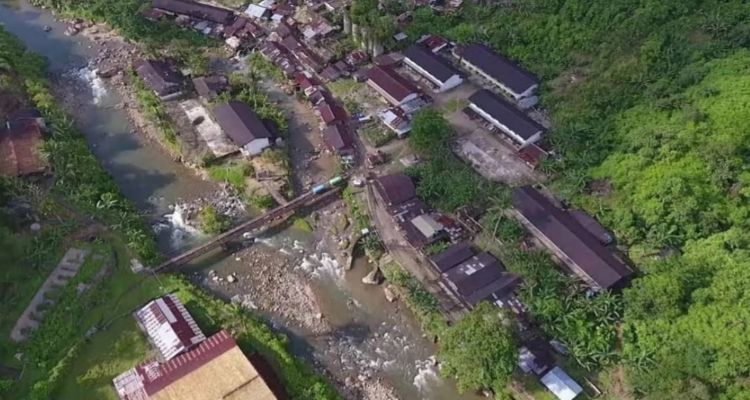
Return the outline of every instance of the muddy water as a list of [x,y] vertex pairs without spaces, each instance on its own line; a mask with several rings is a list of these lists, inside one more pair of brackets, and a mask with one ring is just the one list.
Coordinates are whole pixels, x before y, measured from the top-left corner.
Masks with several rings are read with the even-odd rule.
[[[143,140],[132,133],[132,129],[125,112],[113,107],[122,100],[87,68],[89,60],[97,55],[96,44],[81,36],[68,37],[64,35],[66,25],[54,20],[50,14],[35,8],[20,0],[0,0],[0,22],[6,30],[20,38],[30,50],[47,58],[50,70],[56,79],[65,80],[64,87],[76,88],[77,122],[95,155],[114,178],[123,193],[145,212],[156,218],[171,214],[170,205],[208,194],[216,189],[215,184],[202,180],[191,170],[163,155],[155,144]],[[168,252],[195,242],[187,232],[182,232],[183,227],[172,225],[173,219],[165,218],[162,222],[170,227],[176,227],[177,232],[167,229],[161,229],[158,236],[161,248]],[[44,32],[45,25],[52,28],[50,32]]]
[[[334,328],[330,334],[316,335],[300,330],[291,329],[293,349],[297,355],[322,362],[328,370],[344,375],[385,378],[395,389],[400,399],[408,400],[466,400],[480,397],[458,394],[453,383],[439,378],[433,362],[434,346],[421,332],[402,303],[388,303],[384,298],[381,287],[365,286],[360,279],[368,272],[365,259],[356,260],[354,271],[345,273],[340,266],[323,255],[324,250],[316,247],[320,243],[307,234],[288,230],[263,241],[262,245],[290,254],[299,253],[297,268],[309,278],[324,315]],[[72,87],[83,86],[84,90],[76,91],[77,103],[81,104],[77,120],[95,155],[112,175],[125,195],[135,202],[143,211],[153,216],[169,215],[160,234],[160,244],[166,252],[204,239],[197,233],[184,225],[179,210],[173,212],[172,205],[209,194],[215,190],[215,185],[200,179],[192,171],[169,159],[152,144],[140,140],[134,134],[125,113],[112,107],[120,102],[119,98],[86,69],[89,59],[96,56],[96,45],[80,36],[70,37],[64,35],[65,25],[54,20],[50,14],[32,7],[22,0],[0,0],[0,23],[10,32],[22,39],[29,49],[48,58],[51,71],[61,79],[78,80]],[[224,266],[243,268],[233,257],[223,257],[204,268],[220,269]],[[45,34],[43,26],[51,26],[51,32]]]

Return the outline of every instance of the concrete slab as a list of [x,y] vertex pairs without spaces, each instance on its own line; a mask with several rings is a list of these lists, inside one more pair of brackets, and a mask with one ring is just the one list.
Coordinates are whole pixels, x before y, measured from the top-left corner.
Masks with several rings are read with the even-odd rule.
[[83,264],[90,250],[84,249],[70,248],[63,257],[60,262],[37,292],[12,329],[10,336],[13,341],[18,342],[25,340],[31,332],[39,326],[43,313],[37,311],[38,307],[45,302],[45,294],[56,286],[62,286],[75,275]]
[[226,136],[221,128],[212,118],[209,112],[198,100],[193,99],[189,99],[178,103],[190,121],[194,121],[199,118],[204,119],[201,123],[195,126],[196,131],[206,143],[213,155],[217,157],[222,157],[238,151],[238,147]]
[[518,185],[534,183],[540,179],[520,158],[515,151],[491,133],[480,129],[478,129],[469,134],[459,137],[454,148],[457,155],[470,164],[479,173],[484,177],[490,180],[511,185]]

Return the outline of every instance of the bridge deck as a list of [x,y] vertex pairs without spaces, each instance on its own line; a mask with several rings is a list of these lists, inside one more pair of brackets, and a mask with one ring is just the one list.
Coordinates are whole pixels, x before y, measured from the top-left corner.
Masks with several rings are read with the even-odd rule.
[[234,238],[244,233],[257,228],[280,217],[287,217],[295,212],[299,208],[317,203],[323,200],[338,194],[342,189],[338,187],[335,187],[325,192],[317,195],[309,192],[298,197],[287,203],[270,210],[262,215],[258,216],[216,236],[207,242],[193,248],[171,258],[160,265],[154,270],[157,272],[181,265],[189,262],[215,249]]

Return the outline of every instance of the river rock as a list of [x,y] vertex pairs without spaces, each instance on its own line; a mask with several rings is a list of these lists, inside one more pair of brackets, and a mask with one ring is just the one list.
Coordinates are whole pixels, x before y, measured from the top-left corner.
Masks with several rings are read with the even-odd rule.
[[365,277],[362,278],[362,282],[366,284],[374,285],[378,285],[382,281],[383,277],[379,267],[375,266],[372,271],[368,273]]
[[336,217],[335,226],[338,232],[343,232],[349,225],[349,221],[346,215],[342,213],[343,214],[338,214]]
[[79,33],[79,29],[78,29],[74,26],[68,26],[65,31],[64,34],[68,36],[73,36]]
[[116,75],[119,71],[119,67],[113,66],[114,67],[106,68],[101,70],[97,70],[97,74],[99,77],[107,79],[112,77]]
[[233,283],[237,281],[237,280],[236,276],[233,274],[229,274],[226,279],[228,281],[226,282]]
[[44,32],[50,32],[52,29],[52,27],[48,25],[45,25],[43,28]]
[[350,244],[349,240],[346,238],[345,238],[341,240],[337,243],[338,249],[343,250],[348,248]]
[[398,298],[398,296],[394,289],[392,285],[388,285],[384,287],[384,294],[387,301],[392,302],[396,301]]

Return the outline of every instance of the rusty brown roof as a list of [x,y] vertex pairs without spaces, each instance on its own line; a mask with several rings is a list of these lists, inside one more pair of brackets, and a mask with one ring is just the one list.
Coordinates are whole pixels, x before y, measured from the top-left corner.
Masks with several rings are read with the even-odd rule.
[[377,177],[376,182],[376,187],[387,204],[389,206],[396,206],[415,198],[416,194],[415,187],[411,179],[407,176],[403,174],[394,174]]
[[23,176],[32,174],[42,172],[46,169],[46,163],[41,155],[40,150],[43,140],[41,129],[34,119],[19,119],[8,122],[0,130],[0,174],[10,177]]
[[237,146],[243,146],[256,139],[265,138],[272,138],[273,135],[263,122],[247,104],[239,101],[230,101],[214,108],[214,115],[218,123],[224,131]]
[[368,72],[368,77],[372,83],[380,88],[391,96],[391,97],[400,102],[408,96],[414,93],[418,93],[421,91],[410,81],[396,72],[396,71],[389,67],[375,66]]
[[149,60],[140,60],[135,63],[135,71],[147,87],[153,90],[160,96],[166,96],[180,91],[184,80],[182,74],[170,63],[165,61]]
[[632,274],[632,270],[620,260],[614,256],[610,250],[605,247],[573,217],[567,212],[553,205],[551,201],[536,189],[530,186],[525,186],[514,190],[512,198],[513,205],[519,213],[561,252],[583,271],[585,280],[592,281],[596,286],[607,289],[618,285],[626,278]]

